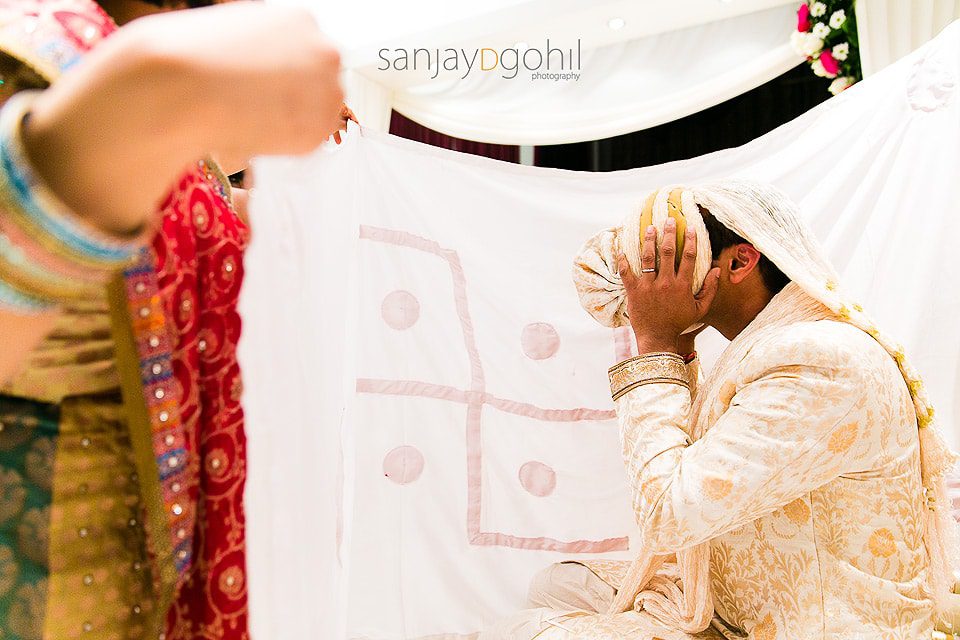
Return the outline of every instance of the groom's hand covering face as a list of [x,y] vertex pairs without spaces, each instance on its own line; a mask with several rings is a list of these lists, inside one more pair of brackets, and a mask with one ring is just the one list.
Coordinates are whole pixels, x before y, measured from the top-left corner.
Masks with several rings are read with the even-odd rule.
[[651,225],[645,231],[641,260],[641,274],[635,274],[622,254],[618,259],[618,269],[626,291],[628,315],[640,349],[648,351],[669,351],[676,352],[680,334],[700,321],[706,314],[717,292],[720,269],[715,267],[709,272],[700,291],[695,296],[692,292],[694,267],[697,254],[697,236],[691,228],[686,230],[679,262],[676,261],[677,247],[677,227],[674,218],[666,220],[661,247],[657,249],[656,228]]

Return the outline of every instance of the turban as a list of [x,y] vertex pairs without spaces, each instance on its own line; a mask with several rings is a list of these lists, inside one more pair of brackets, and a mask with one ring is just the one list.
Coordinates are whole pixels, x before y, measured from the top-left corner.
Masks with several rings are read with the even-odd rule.
[[[639,271],[643,232],[650,223],[657,227],[657,244],[660,248],[665,220],[670,217],[677,219],[677,257],[681,255],[684,228],[694,227],[698,240],[693,289],[698,292],[710,267],[711,249],[699,207],[706,208],[717,221],[749,242],[807,295],[825,307],[831,319],[851,324],[873,337],[896,362],[913,402],[919,429],[921,479],[928,502],[923,538],[930,564],[930,585],[935,607],[941,614],[950,607],[950,594],[960,562],[957,527],[947,507],[946,475],[957,462],[957,457],[949,448],[936,424],[934,411],[917,371],[911,366],[902,347],[881,329],[839,284],[838,277],[817,240],[801,218],[798,206],[773,186],[742,180],[728,180],[718,183],[689,187],[666,187],[647,197],[639,211],[632,213],[620,227],[605,230],[588,240],[574,260],[574,281],[584,309],[604,326],[614,327],[628,324],[624,287],[617,271],[617,256],[623,252],[635,273]],[[676,554],[685,590],[694,600],[675,593],[670,597],[654,594],[656,559],[641,551],[618,593],[611,611],[624,611],[638,601],[659,601],[664,623],[694,633],[709,624],[713,599],[708,595],[709,555],[702,544]]]
[[617,259],[619,254],[624,254],[633,272],[639,274],[644,232],[651,224],[657,228],[658,268],[659,264],[659,250],[662,245],[664,226],[668,218],[676,220],[677,261],[681,257],[685,240],[685,231],[691,227],[696,233],[698,250],[693,275],[693,294],[699,291],[711,265],[711,252],[709,238],[692,190],[675,187],[666,187],[649,194],[638,211],[628,216],[621,226],[604,230],[589,239],[580,251],[574,263],[573,279],[583,308],[603,326],[614,327],[628,325],[625,291],[618,271]]

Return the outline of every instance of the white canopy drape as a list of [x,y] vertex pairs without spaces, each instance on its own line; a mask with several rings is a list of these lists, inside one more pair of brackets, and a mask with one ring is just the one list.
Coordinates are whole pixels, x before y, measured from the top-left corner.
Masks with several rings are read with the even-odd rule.
[[960,0],[858,0],[855,5],[862,68],[865,76],[871,75],[930,40],[952,21],[960,17]]
[[[592,140],[635,131],[689,115],[752,89],[802,61],[787,45],[795,23],[796,0],[676,0],[667,8],[662,2],[617,0],[585,3],[574,0],[500,0],[482,5],[421,0],[400,5],[358,0],[343,20],[343,7],[316,0],[268,0],[277,3],[302,5],[314,9],[322,26],[343,48],[348,102],[368,129],[386,130],[392,109],[445,134],[483,142],[540,145]],[[431,79],[429,74],[382,70],[381,49],[391,53],[397,48],[492,48],[498,51],[520,44],[543,50],[549,37],[553,46],[582,48],[578,81],[531,80],[530,71],[505,80],[498,71],[447,74]],[[606,24],[616,18],[625,22],[621,29],[611,29]],[[348,19],[361,13],[364,20]]]
[[393,93],[393,108],[421,124],[455,137],[494,143],[540,145],[587,141],[628,133],[685,117],[738,95],[768,81],[797,65],[802,59],[789,47],[789,35],[795,27],[794,8],[785,6],[585,51],[580,78],[576,81],[531,80],[529,71],[509,80],[492,73],[474,74],[463,80],[429,82]]
[[[343,48],[348,102],[368,129],[386,131],[393,108],[420,123],[448,135],[484,142],[527,145],[541,145],[595,140],[643,129],[681,118],[752,89],[803,61],[786,44],[796,24],[795,13],[800,0],[675,0],[667,10],[662,3],[607,0],[586,5],[575,0],[494,0],[480,4],[420,0],[403,4],[358,0],[348,9],[350,16],[365,15],[365,20],[342,19],[343,7],[320,0],[267,0],[277,3],[302,5],[314,9],[323,27]],[[495,72],[475,72],[464,78],[379,70],[381,49],[425,47],[513,47],[520,40],[532,47],[542,47],[547,36],[566,45],[581,39],[583,62],[579,81],[530,80],[529,72],[507,80]],[[865,75],[872,74],[931,39],[952,20],[960,17],[960,0],[860,0],[856,3],[861,59]],[[606,27],[607,19],[625,15],[626,26],[616,32]]]

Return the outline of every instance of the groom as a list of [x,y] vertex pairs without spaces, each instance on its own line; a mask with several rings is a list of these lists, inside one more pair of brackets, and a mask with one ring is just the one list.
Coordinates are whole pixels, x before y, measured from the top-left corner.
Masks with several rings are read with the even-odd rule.
[[[697,207],[685,216],[700,215],[710,237],[713,264],[698,294],[691,294],[698,239],[692,224],[678,240],[676,219],[667,217],[658,253],[656,227],[645,228],[639,264],[620,255],[618,266],[640,355],[611,369],[611,382],[634,509],[640,529],[639,558],[633,563],[589,562],[554,565],[537,576],[529,593],[532,607],[490,631],[484,638],[700,638],[747,637],[753,640],[793,640],[875,638],[930,639],[945,578],[930,565],[929,553],[940,541],[927,523],[934,480],[921,474],[921,457],[932,476],[939,471],[932,462],[942,443],[931,430],[929,451],[923,452],[918,427],[933,430],[918,380],[909,376],[902,351],[892,349],[855,304],[846,304],[816,243],[791,202],[773,188],[749,183],[727,183],[689,190]],[[698,322],[713,326],[732,342],[698,392],[689,366],[695,355],[680,333]]]

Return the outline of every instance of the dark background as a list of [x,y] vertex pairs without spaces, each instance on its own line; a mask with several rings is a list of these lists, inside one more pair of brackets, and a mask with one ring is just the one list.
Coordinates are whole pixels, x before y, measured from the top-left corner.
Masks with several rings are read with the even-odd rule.
[[[831,97],[827,89],[831,81],[814,75],[806,64],[801,64],[784,74],[748,92],[710,108],[675,121],[637,132],[595,141],[535,147],[535,164],[539,166],[588,171],[606,171],[634,168],[694,157],[707,153],[744,144],[795,118],[811,108]],[[436,146],[512,162],[519,162],[519,146],[480,143],[447,136],[422,126],[394,111],[391,118],[390,133]]]

